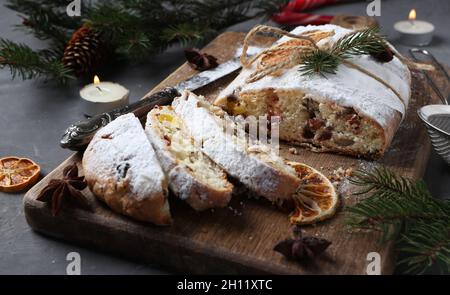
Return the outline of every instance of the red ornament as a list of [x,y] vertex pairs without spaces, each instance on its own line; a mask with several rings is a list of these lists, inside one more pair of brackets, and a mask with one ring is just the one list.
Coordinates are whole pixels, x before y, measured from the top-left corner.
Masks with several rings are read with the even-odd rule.
[[306,10],[317,8],[322,6],[334,4],[349,1],[347,0],[295,0],[290,2],[284,7],[283,7],[279,13],[273,15],[272,20],[280,24],[285,25],[293,26],[306,25],[321,25],[330,23],[334,16],[330,15],[318,15],[309,13],[305,13]]

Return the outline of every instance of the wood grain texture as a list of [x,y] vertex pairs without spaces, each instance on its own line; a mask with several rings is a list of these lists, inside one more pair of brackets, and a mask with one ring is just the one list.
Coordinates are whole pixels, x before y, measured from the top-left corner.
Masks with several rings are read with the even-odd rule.
[[[140,223],[114,213],[94,198],[88,189],[82,192],[90,199],[92,212],[74,208],[65,208],[57,217],[53,217],[47,205],[34,199],[52,178],[61,178],[63,167],[76,162],[82,174],[81,154],[77,153],[69,158],[32,188],[24,197],[24,205],[27,221],[34,230],[53,237],[144,262],[160,265],[181,273],[198,273],[309,274],[366,274],[366,257],[369,252],[381,253],[383,274],[392,274],[394,269],[395,255],[392,245],[381,245],[377,243],[378,235],[371,233],[350,233],[343,225],[344,215],[340,209],[334,218],[316,225],[304,227],[305,234],[322,237],[332,241],[330,248],[312,265],[302,265],[286,260],[272,249],[277,242],[291,234],[287,214],[279,211],[266,201],[251,199],[244,195],[234,198],[228,208],[200,213],[194,211],[181,201],[171,195],[170,202],[175,224],[171,227],[158,227],[150,224]],[[419,72],[413,75],[413,95],[406,118],[399,129],[391,146],[382,159],[374,162],[330,154],[319,154],[298,148],[298,155],[290,154],[288,145],[282,145],[281,155],[288,159],[303,162],[320,170],[326,175],[331,175],[337,168],[369,169],[378,165],[385,165],[402,175],[416,179],[423,175],[431,147],[424,129],[415,113],[418,107],[438,100]],[[231,58],[242,42],[244,34],[231,32],[220,35],[203,50],[214,55],[222,62]],[[196,73],[185,63],[152,91],[175,84]],[[344,180],[339,186],[343,206],[356,202],[357,198],[351,194],[355,189]],[[217,92],[232,80],[230,76],[197,92],[213,99]],[[260,44],[271,42],[271,39],[259,39]],[[432,73],[435,79],[443,79],[436,73]]]

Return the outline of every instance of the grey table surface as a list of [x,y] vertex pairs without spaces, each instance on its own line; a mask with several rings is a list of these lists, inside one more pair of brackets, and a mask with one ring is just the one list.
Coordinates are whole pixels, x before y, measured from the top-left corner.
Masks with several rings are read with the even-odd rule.
[[[78,91],[88,81],[78,81],[65,87],[39,81],[12,80],[8,71],[3,69],[0,73],[0,157],[12,155],[22,156],[31,158],[41,165],[43,175],[47,174],[69,156],[71,152],[60,148],[58,142],[63,131],[68,125],[82,117],[82,111]],[[65,274],[67,265],[66,254],[74,251],[80,253],[82,274],[162,274],[168,272],[154,266],[122,259],[48,238],[33,232],[27,224],[24,215],[22,202],[23,194],[10,194],[0,193],[0,274]],[[405,19],[412,6],[417,9],[419,18],[436,24],[436,35],[432,44],[427,47],[443,63],[450,64],[450,0],[383,0],[381,14],[378,19],[383,31],[401,52],[405,53],[409,47],[398,44],[393,28],[394,21]],[[103,80],[117,81],[131,90],[131,101],[136,101],[184,62],[182,48],[172,48],[154,58],[150,63],[134,65],[112,64],[109,71],[100,73]],[[438,156],[432,153],[424,178],[434,196],[439,197],[450,197],[450,169]],[[3,7],[5,0],[0,0],[0,36],[29,44],[35,48],[43,48],[46,44],[12,27],[21,21],[15,13]],[[366,13],[367,2],[356,2],[318,9],[317,13],[362,15]],[[246,31],[261,20],[255,20],[231,27],[227,30]]]

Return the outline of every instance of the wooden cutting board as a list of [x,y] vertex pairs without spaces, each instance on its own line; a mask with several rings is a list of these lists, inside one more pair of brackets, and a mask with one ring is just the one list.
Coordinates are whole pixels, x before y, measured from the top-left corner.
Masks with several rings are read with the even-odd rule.
[[[314,265],[303,265],[287,260],[271,249],[276,243],[290,235],[290,227],[287,214],[279,211],[266,201],[250,199],[245,196],[233,198],[229,208],[199,213],[194,211],[181,201],[171,195],[170,202],[174,225],[170,227],[158,227],[150,224],[140,223],[114,213],[94,198],[88,189],[82,192],[91,200],[92,212],[74,208],[66,208],[57,217],[53,217],[48,206],[34,199],[52,178],[61,178],[63,168],[75,162],[83,173],[80,162],[82,154],[76,153],[64,162],[32,188],[24,197],[24,205],[27,221],[33,229],[49,236],[144,262],[160,265],[174,271],[185,273],[260,273],[283,274],[366,274],[368,252],[378,252],[381,256],[382,274],[392,274],[395,266],[395,255],[392,244],[382,245],[377,243],[378,235],[371,233],[350,233],[343,224],[344,216],[341,209],[333,219],[316,225],[304,227],[305,234],[329,239],[333,243]],[[438,101],[422,75],[413,73],[413,95],[407,115],[384,158],[377,162],[373,162],[337,155],[315,153],[298,148],[298,155],[291,154],[286,145],[282,146],[281,155],[288,159],[302,162],[317,168],[326,175],[331,175],[338,168],[368,169],[380,165],[385,165],[402,175],[416,179],[423,175],[430,150],[430,145],[425,131],[416,114],[417,107]],[[242,42],[245,34],[230,32],[219,36],[203,50],[214,55],[222,62],[231,58]],[[152,91],[171,85],[190,77],[196,72],[185,63]],[[354,203],[357,198],[351,194],[355,189],[344,180],[339,187],[343,206]],[[230,76],[197,92],[213,99],[217,92],[232,80]],[[261,38],[258,45],[271,43],[272,39]],[[443,81],[437,72],[432,75],[438,81]]]

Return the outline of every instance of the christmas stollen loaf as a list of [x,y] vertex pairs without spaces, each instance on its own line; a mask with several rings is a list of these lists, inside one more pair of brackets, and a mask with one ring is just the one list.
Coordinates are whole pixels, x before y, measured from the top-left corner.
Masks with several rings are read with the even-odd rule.
[[316,151],[329,151],[372,159],[380,158],[390,143],[406,112],[411,92],[411,76],[408,67],[398,55],[388,62],[381,62],[369,55],[356,55],[339,64],[334,74],[303,75],[300,70],[301,63],[289,63],[290,59],[301,58],[292,48],[304,48],[307,41],[296,39],[295,36],[302,36],[314,42],[318,49],[327,51],[342,38],[354,31],[333,25],[299,27],[277,41],[271,49],[262,54],[251,64],[244,64],[242,71],[229,86],[220,93],[214,104],[223,108],[231,115],[254,116],[280,116],[280,139],[296,144],[307,146]]
[[171,106],[157,106],[148,113],[145,130],[148,138],[154,148],[162,167],[168,178],[169,182],[169,186],[173,193],[181,199],[186,201],[191,207],[198,211],[214,208],[227,207],[232,195],[233,186],[227,179],[226,173],[216,164],[204,154],[195,143],[187,129],[182,119],[176,114]]
[[96,197],[103,201],[112,209],[117,212],[141,221],[147,221],[159,225],[168,225],[172,223],[168,200],[168,185],[167,180],[154,151],[138,119],[132,114],[126,114],[113,121],[96,133],[85,152],[82,160],[85,177],[90,189]]
[[245,140],[226,130],[236,130],[237,127],[233,121],[227,118],[227,114],[221,109],[212,105],[202,97],[198,97],[191,92],[185,91],[182,96],[174,100],[172,105],[175,111],[183,121],[192,136],[203,152],[226,171],[229,175],[238,180],[253,192],[274,202],[290,198],[300,185],[300,181],[297,177],[294,169],[286,164],[269,146],[256,142],[248,146]]

